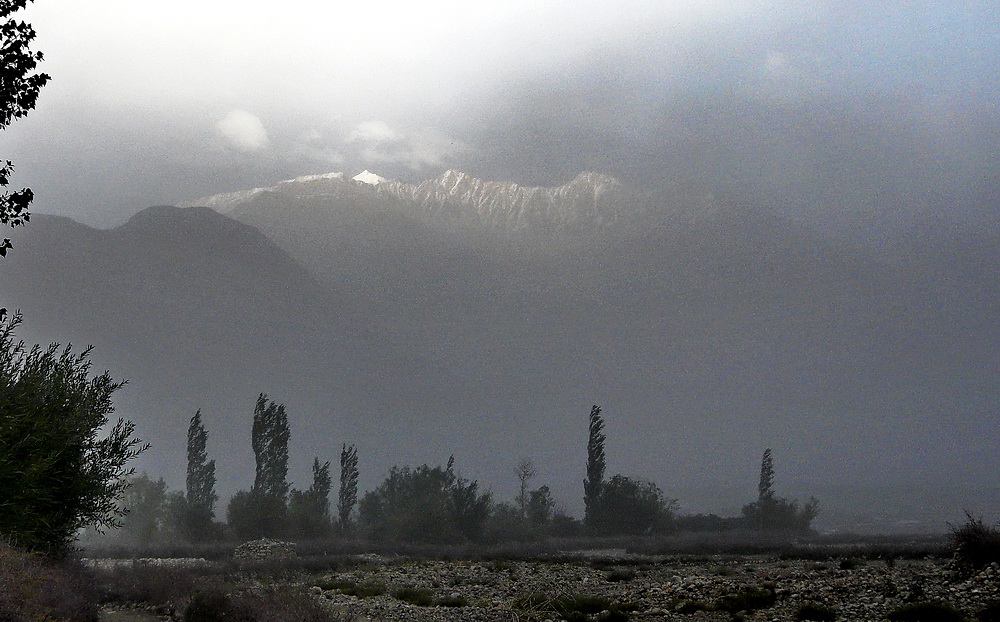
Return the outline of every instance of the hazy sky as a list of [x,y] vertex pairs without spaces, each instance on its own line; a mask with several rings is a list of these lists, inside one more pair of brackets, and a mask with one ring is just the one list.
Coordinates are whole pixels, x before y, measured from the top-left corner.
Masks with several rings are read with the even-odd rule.
[[371,169],[385,176],[417,181],[456,167],[483,177],[555,185],[585,169],[600,170],[652,188],[682,178],[803,213],[832,209],[840,220],[893,219],[903,213],[932,211],[998,174],[995,153],[1000,135],[1000,12],[993,2],[914,2],[570,1],[284,2],[228,1],[38,0],[21,15],[34,24],[52,81],[43,91],[37,110],[0,135],[0,154],[18,167],[15,183],[33,186],[36,211],[70,215],[90,224],[110,225],[151,204],[173,203],[220,191],[265,185],[302,174]]

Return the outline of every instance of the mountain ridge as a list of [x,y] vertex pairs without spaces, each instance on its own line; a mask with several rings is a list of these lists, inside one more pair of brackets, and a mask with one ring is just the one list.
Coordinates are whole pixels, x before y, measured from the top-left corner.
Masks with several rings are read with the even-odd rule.
[[367,170],[351,179],[342,173],[306,176],[280,182],[270,187],[218,194],[183,202],[182,206],[207,206],[223,213],[238,213],[240,208],[261,195],[276,194],[295,200],[351,201],[360,209],[394,209],[424,219],[449,221],[454,224],[478,227],[495,235],[580,233],[597,234],[617,225],[634,225],[649,217],[650,196],[627,187],[614,177],[602,173],[583,172],[565,184],[549,187],[520,185],[514,182],[488,181],[450,168],[438,177],[414,184],[383,178]]

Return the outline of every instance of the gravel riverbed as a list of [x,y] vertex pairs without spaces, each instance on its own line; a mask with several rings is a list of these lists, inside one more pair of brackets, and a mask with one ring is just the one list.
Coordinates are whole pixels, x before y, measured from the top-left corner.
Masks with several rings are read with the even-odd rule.
[[[954,575],[943,560],[853,561],[805,561],[746,556],[686,559],[582,559],[575,561],[372,561],[345,572],[324,575],[314,582],[311,593],[329,608],[353,620],[386,621],[417,620],[440,621],[556,621],[563,617],[546,604],[562,597],[597,597],[630,613],[630,619],[708,621],[734,619],[731,612],[709,610],[726,597],[750,590],[773,592],[773,603],[741,614],[743,620],[774,621],[795,620],[800,606],[809,603],[835,610],[837,620],[866,621],[884,620],[889,612],[909,603],[935,600],[951,604],[971,619],[987,605],[1000,600],[1000,569],[995,565],[964,579]],[[403,587],[437,602],[460,606],[415,605],[399,597]],[[589,620],[609,619],[611,612],[589,614]],[[380,595],[354,595],[361,587]]]

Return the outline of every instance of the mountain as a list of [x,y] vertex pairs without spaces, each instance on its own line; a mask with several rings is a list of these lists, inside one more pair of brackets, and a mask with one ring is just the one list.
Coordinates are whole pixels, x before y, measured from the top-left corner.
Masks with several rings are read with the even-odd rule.
[[392,210],[422,221],[429,225],[445,229],[464,228],[467,236],[473,228],[494,237],[572,235],[590,237],[619,228],[633,229],[648,225],[656,212],[666,213],[668,205],[677,206],[679,197],[654,196],[627,187],[613,177],[595,172],[583,172],[566,184],[554,187],[529,187],[510,182],[487,181],[450,169],[437,178],[414,184],[388,180],[366,170],[349,180],[341,173],[307,176],[281,182],[272,187],[215,195],[183,203],[188,206],[208,206],[221,212],[237,216],[248,207],[264,200],[311,203],[321,202],[357,212]]
[[895,509],[941,525],[941,511],[986,508],[982,490],[996,492],[1000,351],[1000,241],[991,230],[941,230],[876,249],[825,235],[749,204],[722,200],[694,190],[654,196],[598,174],[584,174],[562,187],[528,188],[449,172],[417,185],[384,180],[374,186],[335,174],[303,177],[270,187],[206,198],[206,207],[146,209],[117,230],[97,231],[65,219],[38,217],[14,239],[15,251],[0,266],[0,292],[6,307],[22,306],[30,339],[93,342],[101,365],[131,379],[120,403],[160,449],[149,463],[175,479],[182,462],[184,425],[196,407],[203,409],[213,442],[227,492],[247,484],[249,417],[256,394],[265,390],[288,407],[300,484],[313,454],[329,460],[342,442],[357,442],[362,459],[362,487],[374,485],[393,463],[442,462],[454,452],[462,472],[492,485],[500,499],[513,494],[512,467],[521,456],[531,456],[562,504],[579,511],[587,413],[594,402],[606,409],[609,469],[654,480],[688,510],[734,512],[755,494],[755,473],[763,447],[775,450],[778,492],[794,497],[836,490],[821,518],[879,511],[851,503],[850,486],[865,488],[865,498],[919,488],[942,503],[902,499]]
[[646,207],[638,193],[629,192],[616,178],[596,173],[582,173],[565,185],[549,188],[520,186],[516,183],[485,181],[458,171],[448,170],[438,178],[414,185],[397,182],[380,184],[379,192],[416,204],[422,211],[437,217],[457,217],[471,220],[493,232],[522,233],[565,233],[572,232],[592,234],[628,221],[634,222],[645,216]]
[[354,420],[351,406],[361,399],[368,413],[382,384],[396,384],[405,395],[405,378],[388,378],[408,356],[393,348],[389,337],[378,337],[347,296],[325,286],[259,231],[205,208],[156,207],[141,211],[116,230],[95,230],[65,218],[35,214],[30,226],[16,231],[16,249],[0,269],[0,290],[5,306],[22,310],[25,320],[17,336],[30,341],[93,345],[95,366],[129,382],[116,399],[119,413],[137,422],[141,436],[155,445],[143,466],[169,476],[182,472],[185,422],[200,407],[214,423],[222,480],[238,480],[249,457],[249,426],[253,400],[259,392],[295,393],[307,403],[335,393],[338,407],[345,409],[344,426]]

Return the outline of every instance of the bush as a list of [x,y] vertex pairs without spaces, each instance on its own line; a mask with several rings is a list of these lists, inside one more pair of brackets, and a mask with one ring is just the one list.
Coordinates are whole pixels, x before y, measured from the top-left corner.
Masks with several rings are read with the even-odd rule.
[[545,612],[554,613],[568,622],[580,622],[591,619],[600,613],[600,620],[615,622],[626,621],[630,619],[630,612],[634,607],[627,604],[616,603],[607,598],[589,595],[566,595],[552,598],[542,594],[533,594],[514,601],[513,607],[523,611],[540,613]]
[[285,501],[279,497],[252,490],[240,490],[234,494],[227,508],[227,523],[240,540],[252,540],[265,537],[283,537],[287,530],[287,511]]
[[630,478],[622,475],[616,475],[601,486],[597,503],[591,510],[589,525],[596,535],[635,535],[654,532],[662,533],[671,529],[673,516],[672,512],[673,500],[668,501],[661,490],[652,482]]
[[716,610],[728,612],[734,614],[741,611],[751,611],[769,608],[774,605],[776,598],[774,590],[770,588],[747,588],[736,593],[724,596],[717,601],[714,606]]
[[193,594],[184,611],[184,622],[220,622],[231,617],[232,604],[229,596],[223,592],[214,590],[206,592],[199,590]]
[[23,344],[14,340],[13,331],[20,322],[20,316],[16,315],[0,326],[0,492],[0,536],[20,548],[50,553],[66,553],[80,528],[92,523],[112,527],[122,512],[116,501],[127,487],[126,478],[133,472],[125,465],[147,447],[132,437],[134,425],[122,419],[109,427],[109,417],[114,411],[111,395],[124,383],[113,381],[108,372],[90,379],[89,349],[75,355],[68,346],[60,351],[57,343],[45,349],[36,346],[26,351]]
[[361,521],[375,539],[441,543],[482,540],[491,509],[491,496],[488,492],[479,494],[477,482],[458,477],[453,470],[453,461],[449,460],[447,468],[431,467],[425,464],[413,469],[409,467],[393,467],[387,477],[378,488],[365,494],[360,503]]
[[836,619],[836,610],[819,604],[811,603],[807,603],[802,605],[796,610],[795,619],[799,621],[817,621],[821,622],[828,621],[832,621]]
[[466,598],[460,595],[452,595],[454,596],[445,597],[438,599],[434,602],[435,605],[444,607],[459,608],[467,606],[468,602]]
[[138,561],[124,563],[110,569],[97,571],[103,601],[125,604],[135,603],[170,608],[187,598],[203,580],[197,576],[195,570]]
[[954,548],[954,560],[955,568],[961,573],[968,573],[975,570],[981,570],[993,562],[1000,562],[1000,530],[986,525],[982,519],[976,519],[966,511],[966,522],[960,527],[951,526],[951,542]]
[[0,542],[0,620],[8,621],[57,619],[69,622],[97,622],[99,615],[97,592],[92,579],[81,566],[74,562],[64,561],[56,563],[8,546]]
[[787,531],[804,532],[810,529],[812,521],[818,515],[818,502],[814,497],[801,506],[797,500],[790,500],[780,497],[768,497],[746,505],[742,509],[742,517],[744,524],[747,528],[756,529],[764,531]]
[[963,622],[967,619],[962,613],[947,603],[941,602],[926,601],[911,604],[898,608],[887,615],[887,619],[891,622]]
[[426,607],[433,605],[433,591],[424,588],[404,587],[392,592],[392,596],[398,600],[418,606]]
[[629,582],[635,579],[637,575],[636,571],[624,569],[614,569],[606,574],[605,579],[609,582]]

